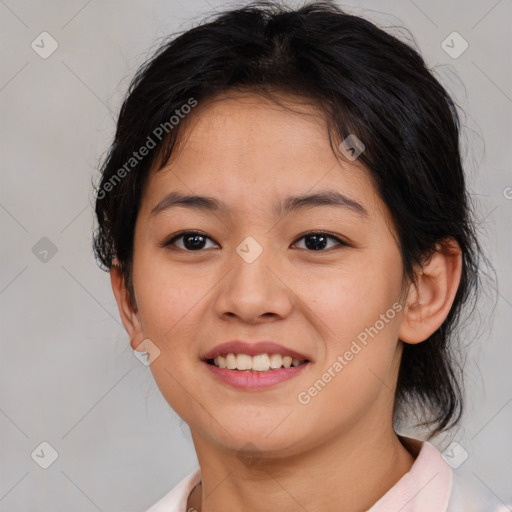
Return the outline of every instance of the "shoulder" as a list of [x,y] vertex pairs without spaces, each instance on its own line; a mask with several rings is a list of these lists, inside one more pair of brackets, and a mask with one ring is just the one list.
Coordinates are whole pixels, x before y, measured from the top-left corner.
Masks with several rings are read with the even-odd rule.
[[456,470],[453,470],[452,485],[447,512],[509,512],[510,508],[504,504],[495,496],[480,482],[475,478]]
[[200,470],[197,469],[185,477],[170,491],[157,502],[144,512],[186,512],[186,508],[188,497],[193,488],[200,480]]
[[[471,471],[467,468],[454,467],[450,462],[451,458],[447,456],[446,451],[440,452],[438,448],[431,443],[401,436],[401,440],[415,458],[412,468],[392,490],[390,494],[396,493],[400,486],[400,492],[404,491],[403,487],[409,486],[409,493],[412,497],[405,504],[412,503],[414,510],[424,510],[430,512],[434,510],[441,510],[445,512],[512,512],[511,503],[504,503]],[[430,490],[426,493],[421,491],[428,485]],[[386,512],[392,508],[387,507]]]

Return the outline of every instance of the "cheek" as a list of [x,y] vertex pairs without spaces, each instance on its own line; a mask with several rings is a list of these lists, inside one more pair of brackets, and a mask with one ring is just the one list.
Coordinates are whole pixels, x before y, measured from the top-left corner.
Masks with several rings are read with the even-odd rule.
[[337,268],[330,268],[328,273],[312,275],[310,272],[305,279],[302,275],[301,281],[295,283],[295,290],[300,290],[299,294],[302,300],[318,318],[322,320],[328,337],[334,341],[342,344],[379,320],[381,314],[385,314],[399,298],[401,281],[401,268],[396,258],[371,258],[364,256]]
[[383,383],[392,388],[393,374],[393,364],[397,345],[399,322],[398,312],[401,281],[401,267],[398,255],[390,250],[388,255],[371,253],[347,266],[333,271],[329,277],[314,280],[308,275],[308,281],[302,283],[302,297],[313,313],[311,317],[324,337],[324,350],[315,373],[315,378],[320,380],[318,387],[322,389],[318,394],[317,405],[329,409],[329,402],[347,406],[346,412],[361,410],[357,405],[370,404],[383,389]]
[[148,337],[152,335],[163,342],[168,338],[172,338],[177,331],[182,331],[188,320],[193,317],[196,309],[200,309],[206,299],[205,291],[209,288],[208,284],[211,279],[191,272],[184,273],[177,267],[161,261],[145,261],[141,258],[138,265],[134,264],[134,284],[139,305],[141,319],[144,330]]
[[[324,306],[322,310],[316,309],[322,322],[317,323],[326,325],[330,328],[325,330],[325,352],[318,361],[315,370],[301,392],[301,404],[309,400],[309,405],[305,406],[306,415],[304,419],[322,416],[323,425],[354,424],[378,403],[391,406],[394,394],[393,390],[396,377],[396,355],[398,331],[398,316],[392,306],[393,302],[382,297],[377,298],[363,294],[345,297],[326,293],[322,298]],[[385,320],[380,319],[383,313]]]
[[145,264],[141,260],[138,273],[134,270],[134,283],[139,303],[140,318],[145,336],[155,343],[159,350],[159,355],[150,366],[153,377],[162,395],[176,413],[187,420],[201,414],[200,410],[192,412],[197,403],[190,398],[198,393],[198,384],[193,377],[196,370],[191,353],[200,320],[198,318],[207,299],[205,295],[207,281],[203,278],[202,283],[172,269],[167,265]]

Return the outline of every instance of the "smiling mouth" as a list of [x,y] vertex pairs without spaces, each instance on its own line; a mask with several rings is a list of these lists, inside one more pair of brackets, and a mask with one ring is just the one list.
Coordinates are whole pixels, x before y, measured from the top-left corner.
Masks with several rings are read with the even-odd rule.
[[265,353],[252,356],[245,354],[228,353],[212,359],[206,359],[207,363],[222,369],[249,372],[266,372],[300,366],[309,362],[308,358],[304,360],[294,359],[290,356],[283,356],[280,354],[269,354]]

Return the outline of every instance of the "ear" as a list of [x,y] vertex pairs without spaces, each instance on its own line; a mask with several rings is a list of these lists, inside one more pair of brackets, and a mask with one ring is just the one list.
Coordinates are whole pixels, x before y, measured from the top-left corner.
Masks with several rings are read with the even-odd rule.
[[126,287],[118,260],[115,258],[110,271],[111,282],[112,288],[116,299],[121,320],[130,338],[130,345],[135,350],[139,347],[138,351],[143,352],[145,349],[143,344],[144,338],[142,327],[139,316],[139,312],[134,309],[129,298],[129,293]]
[[462,253],[459,245],[454,239],[450,238],[438,244],[434,253],[426,260],[418,271],[418,278],[416,283],[411,283],[405,304],[404,312],[398,335],[400,340],[406,343],[414,344],[424,341],[436,331],[444,321],[449,313],[455,297],[460,281],[462,269]]

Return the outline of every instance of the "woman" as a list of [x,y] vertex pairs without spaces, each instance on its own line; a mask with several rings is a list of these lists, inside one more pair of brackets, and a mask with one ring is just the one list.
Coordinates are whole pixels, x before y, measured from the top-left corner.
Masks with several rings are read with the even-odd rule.
[[432,444],[395,433],[418,417],[431,438],[459,422],[463,400],[452,345],[460,312],[477,287],[480,249],[475,237],[459,149],[459,122],[453,102],[415,50],[363,19],[345,13],[331,3],[317,2],[295,10],[271,3],[260,2],[222,14],[166,43],[137,73],[120,113],[115,139],[103,167],[95,205],[99,226],[95,239],[96,255],[111,275],[113,289],[133,350],[145,352],[157,385],[172,408],[189,426],[200,466],[149,511],[396,511],[441,512],[499,510],[490,503],[479,503]]

